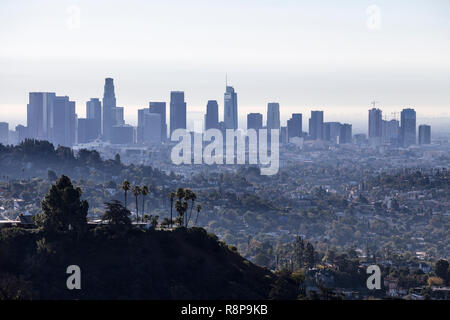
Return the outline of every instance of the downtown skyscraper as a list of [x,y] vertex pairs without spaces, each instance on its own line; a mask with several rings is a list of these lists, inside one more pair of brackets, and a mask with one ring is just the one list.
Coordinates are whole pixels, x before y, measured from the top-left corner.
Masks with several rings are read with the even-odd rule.
[[224,94],[224,119],[225,127],[228,129],[235,129],[235,131],[238,127],[238,118],[237,113],[238,115],[237,98],[237,94],[232,86],[226,86],[226,91]]
[[166,112],[166,102],[149,102],[149,109],[150,113],[160,114],[160,131],[161,129],[160,140],[164,142],[167,138],[167,133]]
[[35,139],[48,140],[51,138],[51,118],[53,106],[53,102],[55,97],[55,93],[49,92],[29,92],[29,102],[27,106],[27,133],[28,137]]
[[204,126],[205,124],[205,130],[207,130],[213,128],[218,128],[219,126],[218,108],[218,104],[216,100],[208,100],[207,105],[205,117],[205,121]]
[[380,145],[382,141],[382,111],[379,109],[373,108],[369,110],[368,131],[368,133],[369,143],[373,145]]
[[114,83],[112,78],[106,78],[105,80],[103,101],[102,118],[102,132],[104,140],[110,141],[112,137],[112,131],[113,127],[116,123],[116,101]]
[[267,112],[267,128],[268,130],[275,129],[280,129],[280,110],[279,103],[277,103],[271,102],[273,103],[268,103]]
[[323,111],[311,111],[311,116],[309,120],[309,133],[310,137],[314,140],[323,140],[323,130],[324,132],[323,125],[323,115],[324,117]]
[[170,97],[170,135],[177,129],[186,129],[186,103],[184,99],[184,91],[172,91]]
[[400,130],[401,134],[401,143],[403,147],[408,147],[412,145],[416,144],[416,114],[415,110],[410,108],[402,109],[401,116],[401,126]]

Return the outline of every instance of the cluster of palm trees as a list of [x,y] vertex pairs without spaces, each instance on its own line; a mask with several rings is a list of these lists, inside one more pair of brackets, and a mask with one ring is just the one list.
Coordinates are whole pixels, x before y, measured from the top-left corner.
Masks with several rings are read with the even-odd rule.
[[[177,211],[178,215],[175,221],[180,226],[188,227],[190,221],[192,217],[192,213],[194,208],[195,207],[197,213],[194,225],[197,223],[198,217],[201,210],[201,206],[199,203],[195,206],[195,202],[198,196],[190,189],[178,188],[176,192],[170,192],[168,196],[170,200],[171,209],[170,212],[170,225],[172,228],[173,218],[173,208],[175,198],[175,208]],[[188,217],[187,212],[190,208],[189,216]]]
[[[163,224],[168,225],[172,228],[174,223],[173,214],[173,210],[174,204],[178,214],[175,222],[180,226],[188,227],[191,220],[193,211],[195,207],[196,215],[194,224],[196,226],[199,214],[202,208],[200,204],[195,205],[197,198],[197,194],[188,188],[184,189],[180,187],[176,192],[171,191],[168,195],[170,202],[170,219],[166,218]],[[145,198],[149,193],[149,186],[132,186],[128,180],[123,181],[121,189],[124,191],[124,200],[125,208],[127,208],[127,195],[130,190],[135,198],[136,204],[136,221],[145,220],[145,199]],[[139,207],[138,200],[139,196],[142,196],[142,218],[139,217]],[[189,216],[187,213],[189,210]]]
[[[138,186],[140,185],[132,186],[131,184],[128,180],[124,180],[122,184],[122,190],[124,190],[124,204],[126,209],[127,207],[127,195],[128,191],[132,191],[131,192],[135,198],[136,204],[136,221],[143,220],[145,211],[145,198],[149,193],[149,187],[144,185],[145,186]],[[139,217],[139,208],[138,199],[141,194],[142,196],[142,218]]]

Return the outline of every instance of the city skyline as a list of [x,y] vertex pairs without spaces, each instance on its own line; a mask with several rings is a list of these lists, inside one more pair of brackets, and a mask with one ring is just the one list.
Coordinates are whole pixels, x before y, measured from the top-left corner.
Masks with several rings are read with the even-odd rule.
[[[84,116],[83,104],[92,97],[98,97],[102,86],[96,79],[107,77],[118,79],[117,104],[125,107],[125,120],[130,123],[137,123],[137,110],[147,105],[148,101],[167,101],[170,90],[186,91],[186,101],[191,112],[202,112],[207,100],[216,99],[221,109],[225,73],[239,95],[238,123],[243,123],[247,113],[256,112],[270,101],[280,102],[282,123],[293,113],[302,113],[313,108],[323,110],[330,116],[338,116],[344,111],[364,118],[370,101],[379,100],[386,114],[412,105],[420,115],[445,119],[450,124],[449,92],[450,46],[446,40],[450,37],[450,23],[445,14],[450,6],[449,1],[401,1],[393,3],[388,1],[346,1],[338,5],[331,3],[326,7],[305,1],[250,1],[244,4],[233,0],[223,4],[215,2],[193,1],[188,4],[176,0],[170,5],[133,0],[126,3],[115,3],[78,1],[74,2],[61,1],[44,4],[3,1],[0,5],[0,31],[1,48],[0,55],[0,118],[13,124],[26,115],[26,97],[23,92],[46,92],[50,88],[56,92],[70,92],[71,99],[76,102],[78,115]],[[374,4],[379,7],[381,20],[379,28],[370,29],[367,8]],[[73,15],[78,9],[79,24]]]

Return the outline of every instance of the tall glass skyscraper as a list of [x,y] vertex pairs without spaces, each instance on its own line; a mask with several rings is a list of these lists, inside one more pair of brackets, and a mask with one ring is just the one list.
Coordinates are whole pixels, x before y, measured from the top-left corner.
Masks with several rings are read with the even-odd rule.
[[219,121],[218,116],[218,104],[216,100],[209,100],[207,103],[207,110],[205,116],[205,130],[207,130],[213,128],[218,128]]
[[35,139],[49,140],[51,137],[51,129],[52,125],[51,120],[53,106],[53,102],[55,97],[55,93],[43,92],[29,92],[29,102],[27,106],[27,128],[29,137]]
[[150,113],[156,113],[160,115],[160,119],[161,123],[160,128],[161,126],[161,140],[164,141],[167,139],[167,134],[166,113],[166,102],[149,102],[149,109]]
[[238,127],[238,118],[237,113],[238,115],[237,106],[237,94],[234,89],[234,88],[230,86],[226,86],[226,91],[224,95],[224,122],[227,129],[237,129]]
[[268,103],[267,114],[267,128],[268,130],[273,129],[280,129],[280,112],[279,103]]
[[86,101],[86,119],[92,120],[93,121],[89,121],[95,123],[93,130],[93,135],[95,135],[97,139],[98,137],[101,133],[102,113],[101,108],[101,101],[97,98],[91,98],[90,101]]
[[315,140],[323,140],[323,111],[311,111],[311,117],[309,120],[309,135]]
[[177,129],[186,129],[186,103],[184,100],[184,91],[171,91],[170,110],[170,134],[172,135],[173,131]]
[[369,112],[368,134],[369,139],[369,143],[373,145],[380,145],[382,141],[382,112],[380,109],[372,108]]
[[401,139],[403,147],[408,147],[408,146],[416,144],[416,113],[414,109],[408,108],[407,109],[403,109],[401,113]]
[[103,101],[102,126],[102,133],[105,140],[111,140],[112,128],[116,123],[116,110],[115,112],[116,105],[116,101],[114,85],[112,78],[106,78],[105,81]]

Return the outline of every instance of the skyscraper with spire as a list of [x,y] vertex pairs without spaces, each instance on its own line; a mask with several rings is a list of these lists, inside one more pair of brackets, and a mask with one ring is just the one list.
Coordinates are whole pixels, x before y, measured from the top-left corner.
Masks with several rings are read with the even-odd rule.
[[237,114],[237,94],[232,86],[226,86],[226,91],[224,95],[224,119],[225,125],[227,129],[237,129],[238,127]]
[[104,140],[111,140],[112,132],[112,128],[116,123],[115,118],[116,120],[116,100],[113,79],[111,78],[106,78],[105,81],[103,101],[102,118],[102,132]]

